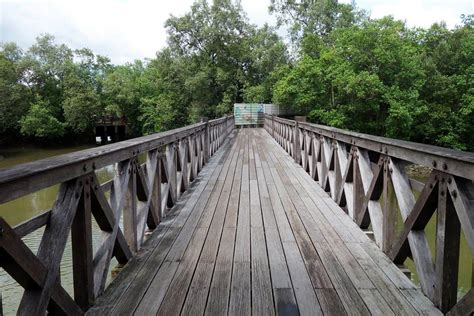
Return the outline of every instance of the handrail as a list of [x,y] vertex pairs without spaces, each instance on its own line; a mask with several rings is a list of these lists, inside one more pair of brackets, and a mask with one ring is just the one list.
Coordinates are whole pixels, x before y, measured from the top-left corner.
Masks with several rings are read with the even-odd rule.
[[[444,312],[463,314],[467,311],[471,311],[474,298],[473,287],[458,303],[457,298],[457,286],[461,231],[466,239],[474,260],[474,154],[472,153],[348,131],[326,126],[290,120],[266,115],[264,127],[273,137],[320,185],[348,214],[361,228],[366,229],[371,225],[376,244],[397,264],[402,265],[409,256],[413,259],[420,280],[421,290]],[[437,214],[437,226],[436,253],[432,255],[424,229],[436,210]],[[430,177],[423,183],[409,178],[406,167],[411,164],[429,167]],[[401,234],[396,234],[398,211],[403,219]],[[394,194],[395,203],[390,199],[390,194]],[[420,195],[415,195],[412,191],[418,191]]]
[[[127,140],[111,144],[52,157],[18,165],[7,169],[0,169],[0,203],[4,203],[40,189],[62,182],[69,180],[94,170],[110,165],[110,159],[119,161],[135,157],[139,154],[145,152],[158,148],[194,134],[205,129],[205,123],[198,123],[189,126]],[[44,175],[54,172],[55,177],[45,178]]]
[[[53,185],[60,184],[58,195],[52,209],[12,228],[4,219],[0,217],[0,264],[25,290],[18,310],[19,314],[45,314],[46,310],[75,315],[84,313],[104,290],[111,258],[115,257],[119,263],[125,264],[141,246],[145,239],[146,230],[154,230],[171,207],[176,204],[180,196],[197,176],[210,156],[215,154],[234,127],[234,116],[227,116],[222,118],[95,148],[53,157],[0,170],[0,204],[4,203]],[[63,288],[58,277],[60,263],[70,231],[72,238],[74,300]],[[45,227],[38,253],[34,254],[20,239],[41,227]],[[94,254],[92,250],[92,215],[105,236]],[[104,183],[99,182],[96,170],[114,164],[114,178]],[[147,162],[140,164],[138,159],[144,153]],[[123,232],[119,224],[123,220]]]

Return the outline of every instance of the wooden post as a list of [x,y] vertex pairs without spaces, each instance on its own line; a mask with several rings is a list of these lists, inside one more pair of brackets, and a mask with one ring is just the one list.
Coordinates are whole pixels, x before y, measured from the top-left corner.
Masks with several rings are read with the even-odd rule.
[[387,255],[391,249],[393,243],[396,236],[395,228],[396,222],[396,215],[395,210],[390,199],[389,190],[390,186],[390,172],[388,162],[387,160],[384,161],[383,182],[383,187],[382,191],[383,199],[383,203],[382,207],[383,217],[382,233],[383,237],[382,242],[382,252],[383,250]]
[[299,164],[300,164],[301,151],[299,142],[300,142],[299,132],[299,128],[298,121],[295,121],[295,126],[294,124],[295,132],[294,130],[293,149],[293,157],[296,163]]
[[124,232],[125,238],[130,249],[133,253],[137,252],[139,248],[137,234],[137,222],[138,224],[137,215],[137,202],[136,179],[136,167],[137,161],[134,159],[128,171],[130,174],[130,179],[127,186],[126,191],[122,193],[125,194],[125,200],[123,212],[123,222]]
[[206,117],[202,117],[200,121],[206,124],[205,126],[204,139],[205,139],[204,144],[204,163],[206,163],[209,161],[210,153],[210,138],[209,127],[208,118]]
[[274,114],[272,114],[271,118],[272,122],[271,126],[272,132],[272,137],[275,138],[274,132],[275,134],[274,125]]
[[460,238],[461,226],[455,210],[452,204],[447,188],[447,180],[450,175],[442,175],[438,196],[438,203],[436,247],[436,252],[435,267],[436,271],[435,292],[435,304],[443,313],[447,313],[457,302],[458,274],[460,246]]
[[362,229],[367,229],[370,223],[363,221],[361,217],[362,217],[365,210],[361,210],[365,196],[361,176],[361,171],[359,165],[359,151],[354,151],[353,164],[353,202],[352,200],[354,216]]
[[295,161],[299,164],[301,164],[301,149],[299,127],[299,122],[306,122],[306,116],[295,116],[295,131],[294,138],[295,136],[294,143],[294,157]]
[[151,199],[154,206],[154,212],[155,210],[154,218],[157,220],[156,225],[158,225],[162,218],[161,195],[161,161],[162,153],[157,150],[154,150],[147,153],[146,170],[147,170],[148,180],[151,185],[149,194],[153,197]]
[[73,262],[74,296],[76,302],[85,312],[94,302],[93,264],[92,228],[91,215],[91,192],[90,179],[88,178],[84,186],[84,190],[80,201],[79,206],[72,224],[71,231],[72,252]]

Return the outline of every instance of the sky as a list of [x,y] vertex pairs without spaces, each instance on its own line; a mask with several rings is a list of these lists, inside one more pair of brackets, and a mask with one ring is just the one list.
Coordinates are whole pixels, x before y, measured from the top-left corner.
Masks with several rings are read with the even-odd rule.
[[[39,34],[46,33],[54,35],[57,43],[64,43],[73,48],[88,47],[98,54],[109,56],[114,64],[121,64],[138,59],[151,58],[166,45],[166,31],[163,24],[171,14],[177,16],[185,14],[194,0],[24,0],[0,0],[0,42],[14,41],[25,50],[32,45]],[[406,21],[409,26],[429,27],[434,22],[445,21],[450,28],[460,23],[460,14],[474,14],[474,0],[356,0],[357,6],[370,12],[371,17],[378,18],[387,15]],[[265,23],[276,25],[276,19],[268,13],[269,0],[241,0],[242,5],[251,23],[261,25]],[[339,0],[347,3],[351,0]]]

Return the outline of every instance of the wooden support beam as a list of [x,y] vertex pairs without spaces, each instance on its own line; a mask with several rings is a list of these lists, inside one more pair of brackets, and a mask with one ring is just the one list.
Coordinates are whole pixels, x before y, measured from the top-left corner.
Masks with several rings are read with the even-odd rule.
[[123,219],[124,235],[128,245],[133,254],[134,253],[137,252],[140,246],[138,242],[137,233],[138,226],[137,209],[137,161],[133,159],[131,163],[131,167],[129,170],[130,178],[127,189],[123,193],[125,196],[125,202],[123,210]]
[[389,255],[390,259],[397,263],[402,265],[410,253],[410,248],[408,240],[408,235],[412,230],[421,231],[425,228],[436,209],[438,205],[438,180],[439,178],[436,172],[433,172],[428,179],[413,208],[404,222],[404,227],[398,238],[394,243]]
[[[412,255],[420,280],[421,287],[424,293],[433,301],[435,297],[434,288],[435,290],[435,269],[429,245],[424,231],[410,231],[408,234],[408,238]],[[391,177],[398,204],[403,220],[406,220],[413,209],[415,205],[416,201],[411,189],[409,181],[404,170],[404,163],[398,160],[391,158],[389,164],[390,168],[393,170]]]
[[361,227],[366,228],[367,223],[364,218],[364,213],[367,209],[369,214],[370,220],[374,234],[375,240],[378,246],[381,246],[382,240],[383,214],[382,208],[378,199],[377,195],[380,196],[383,182],[377,180],[382,180],[383,166],[379,158],[379,163],[378,174],[374,174],[372,170],[371,163],[368,152],[366,150],[358,148],[356,152],[357,158],[358,168],[362,186],[362,196],[359,197],[362,201],[361,205],[357,212],[359,218],[358,223]]
[[470,249],[472,257],[474,257],[474,187],[471,181],[457,177],[448,177],[448,189],[458,217],[461,223],[462,229]]
[[[3,218],[0,217],[0,229],[2,233],[0,237],[0,259],[1,257],[0,266],[20,284],[25,290],[25,292],[41,292],[47,278],[48,270],[44,265],[23,242],[20,238],[6,222]],[[71,315],[82,315],[83,313],[81,309],[61,286],[56,278],[51,287],[51,294],[47,304],[53,304],[56,308],[61,310],[64,314]],[[27,315],[38,314],[35,309],[28,311]]]
[[387,160],[384,161],[382,198],[383,202],[382,207],[383,212],[382,235],[382,243],[381,248],[383,252],[388,253],[391,249],[393,243],[396,236],[396,214],[394,206],[392,204],[391,197],[389,193],[391,183],[390,178],[390,172],[388,162]]
[[439,187],[438,204],[437,230],[436,239],[436,260],[435,264],[436,270],[435,297],[435,304],[439,307],[442,312],[446,313],[456,304],[457,300],[458,271],[459,265],[460,241],[461,226],[448,192],[447,183],[447,175],[441,178]]
[[74,218],[71,229],[72,256],[73,262],[74,297],[75,300],[85,313],[94,302],[93,265],[92,233],[91,191],[90,177],[86,178],[83,192],[78,209]]
[[200,119],[202,123],[205,123],[204,132],[204,149],[203,147],[204,155],[204,162],[207,163],[211,154],[210,148],[211,144],[211,140],[209,121],[207,117],[204,117]]
[[293,128],[293,157],[296,163],[299,164],[301,163],[301,153],[300,134],[300,130],[298,126],[298,121],[295,121],[295,124]]
[[53,288],[59,277],[59,267],[64,251],[72,223],[80,200],[84,182],[83,178],[69,181],[65,183],[61,184],[58,195],[53,207],[50,219],[45,229],[38,251],[37,257],[44,265],[48,267],[48,271],[40,289],[32,289],[26,290],[21,300],[18,310],[18,314],[44,314],[48,306]]

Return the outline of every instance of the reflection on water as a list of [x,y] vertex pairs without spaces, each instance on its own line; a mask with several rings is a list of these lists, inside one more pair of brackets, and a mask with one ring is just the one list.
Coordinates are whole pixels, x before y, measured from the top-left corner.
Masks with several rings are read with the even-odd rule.
[[[58,191],[59,185],[55,185],[23,197],[0,205],[0,216],[4,218],[12,227],[34,216],[51,209]],[[9,167],[18,164],[88,148],[87,146],[76,146],[50,149],[38,148],[24,148],[0,149],[0,169]],[[23,293],[23,289],[2,269],[0,271],[0,289],[3,300],[3,311],[5,315],[14,315]],[[71,296],[73,295],[72,258],[72,251],[70,245],[70,236],[61,262],[60,270],[61,274],[61,283]],[[40,229],[22,238],[26,245],[36,254],[44,229]],[[109,166],[97,171],[98,178],[102,182],[112,178],[113,174],[113,166]],[[94,220],[93,222],[93,249],[97,248],[101,241],[101,232]],[[111,267],[115,266],[117,263],[114,258],[111,263]]]

